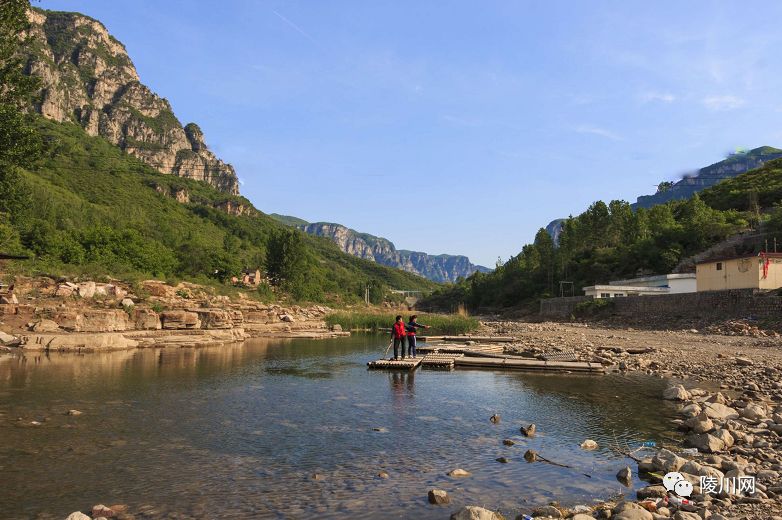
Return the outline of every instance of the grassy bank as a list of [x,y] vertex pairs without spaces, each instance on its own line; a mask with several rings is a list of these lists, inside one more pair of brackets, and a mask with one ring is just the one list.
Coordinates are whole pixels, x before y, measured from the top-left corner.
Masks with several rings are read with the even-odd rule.
[[[354,329],[374,330],[389,329],[394,322],[395,313],[383,314],[364,312],[338,312],[326,316],[326,322],[330,325],[340,324],[345,330]],[[456,315],[430,314],[419,314],[417,321],[432,327],[425,333],[430,334],[466,334],[477,329],[479,325],[478,319]],[[406,322],[410,313],[402,314]]]

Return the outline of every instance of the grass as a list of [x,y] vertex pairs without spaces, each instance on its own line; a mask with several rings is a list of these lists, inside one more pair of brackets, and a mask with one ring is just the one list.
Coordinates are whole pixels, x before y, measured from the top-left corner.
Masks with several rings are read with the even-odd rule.
[[[392,313],[387,314],[366,312],[337,312],[326,316],[326,323],[331,326],[337,324],[347,330],[352,329],[372,330],[376,331],[390,328],[393,324],[396,314]],[[432,314],[418,314],[417,322],[431,326],[426,334],[465,334],[475,330],[479,327],[479,321],[474,318],[456,315]],[[403,315],[406,322],[409,317],[409,313]]]

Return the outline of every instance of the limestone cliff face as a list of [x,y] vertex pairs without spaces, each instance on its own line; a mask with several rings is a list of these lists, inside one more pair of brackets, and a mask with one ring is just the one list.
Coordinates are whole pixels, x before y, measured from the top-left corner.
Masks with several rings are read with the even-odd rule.
[[224,192],[235,195],[239,193],[238,179],[232,166],[217,158],[207,147],[200,129],[194,122],[183,127],[174,114],[169,102],[141,83],[135,68],[123,45],[112,36],[100,22],[78,13],[53,12],[35,9],[30,12],[31,28],[27,73],[41,78],[42,86],[36,108],[43,116],[60,122],[71,121],[81,125],[90,135],[103,137],[161,172],[206,182]]
[[392,242],[384,238],[356,231],[339,224],[322,222],[310,223],[294,217],[272,214],[271,216],[281,222],[298,228],[312,235],[329,238],[343,251],[354,256],[413,273],[438,282],[454,282],[461,277],[466,277],[477,271],[486,272],[491,271],[482,266],[472,264],[467,256],[455,255],[430,255],[426,253],[404,250],[397,250]]
[[690,198],[696,193],[706,188],[714,185],[725,179],[733,177],[745,172],[762,166],[765,162],[782,157],[782,150],[767,146],[763,146],[746,152],[733,154],[723,160],[701,169],[695,175],[687,176],[668,187],[659,190],[655,194],[638,197],[634,208],[647,208],[673,200],[678,200]]

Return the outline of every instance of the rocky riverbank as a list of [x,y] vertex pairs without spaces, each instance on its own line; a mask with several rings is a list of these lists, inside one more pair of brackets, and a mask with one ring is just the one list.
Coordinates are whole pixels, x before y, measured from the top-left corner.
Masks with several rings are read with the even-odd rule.
[[[498,322],[484,322],[485,334],[514,337],[518,340],[506,346],[506,353],[544,359],[558,354],[601,363],[615,371],[641,371],[672,381],[663,398],[680,402],[680,417],[674,422],[685,433],[683,444],[660,449],[651,457],[641,458],[625,453],[637,462],[635,471],[651,485],[638,490],[636,497],[626,497],[585,509],[570,510],[553,505],[531,512],[533,518],[572,518],[576,520],[595,518],[622,520],[664,520],[782,519],[782,343],[776,334],[733,322],[723,327],[716,326],[703,333],[697,330],[671,331],[640,331],[632,329],[608,329],[581,324]],[[665,487],[662,477],[669,472],[677,472],[692,485],[692,493],[684,503]],[[501,518],[498,513],[478,508],[466,509],[453,514],[454,519]],[[755,486],[751,491],[731,487],[742,480]],[[634,469],[628,467],[618,472],[618,479]],[[698,386],[712,387],[711,392]]]
[[241,341],[250,337],[297,337],[314,338],[347,335],[338,327],[328,328],[323,318],[332,310],[322,306],[305,307],[263,303],[249,298],[241,291],[234,297],[216,294],[211,288],[188,283],[172,285],[160,281],[150,280],[131,285],[117,281],[98,283],[91,281],[72,282],[45,277],[32,278],[17,278],[11,291],[4,293],[0,301],[0,348],[6,351],[17,349],[33,350],[74,351],[112,350],[145,347],[192,346]]

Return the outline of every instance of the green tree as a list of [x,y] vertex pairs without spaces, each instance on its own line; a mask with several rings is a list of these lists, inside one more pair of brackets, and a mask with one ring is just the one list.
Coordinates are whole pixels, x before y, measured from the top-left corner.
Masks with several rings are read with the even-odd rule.
[[274,284],[279,286],[288,291],[298,300],[320,300],[322,296],[322,278],[314,266],[314,262],[306,246],[301,232],[295,229],[285,228],[272,233],[267,243],[266,268],[267,274]]
[[29,204],[29,195],[17,169],[20,166],[28,166],[40,156],[41,148],[41,141],[38,133],[32,125],[29,110],[31,98],[38,87],[38,80],[24,73],[24,59],[21,50],[29,24],[26,13],[30,7],[29,0],[3,0],[0,6],[0,86],[0,168],[0,212],[10,215],[13,220],[19,220]]

